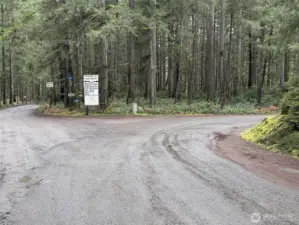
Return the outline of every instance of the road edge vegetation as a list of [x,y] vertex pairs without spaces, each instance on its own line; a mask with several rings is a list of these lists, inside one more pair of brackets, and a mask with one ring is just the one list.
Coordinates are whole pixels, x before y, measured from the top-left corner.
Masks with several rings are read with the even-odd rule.
[[24,104],[19,103],[21,104],[12,104],[4,105],[0,105],[0,110],[3,110],[15,107],[21,106]]
[[299,77],[293,77],[288,83],[286,87],[284,96],[281,101],[281,114],[274,116],[270,116],[260,123],[252,128],[248,129],[241,133],[241,137],[245,140],[256,144],[267,149],[275,152],[279,152],[290,155],[295,158],[299,158]]
[[[266,108],[256,107],[252,104],[243,103],[227,105],[223,107],[216,103],[210,102],[200,101],[189,105],[184,101],[173,104],[173,102],[167,99],[160,99],[155,106],[151,107],[145,101],[141,100],[138,104],[138,114],[132,114],[132,108],[130,104],[126,104],[121,100],[116,100],[110,103],[108,108],[101,110],[100,107],[90,107],[90,116],[129,116],[133,115],[140,116],[160,116],[183,115],[187,116],[206,115],[243,115],[266,114],[271,114],[279,112],[279,108],[275,106],[270,107]],[[39,115],[60,116],[74,116],[72,117],[84,116],[84,107],[79,105],[71,108],[64,108],[63,105],[50,106],[50,105],[45,104],[41,105],[37,108],[37,112]]]

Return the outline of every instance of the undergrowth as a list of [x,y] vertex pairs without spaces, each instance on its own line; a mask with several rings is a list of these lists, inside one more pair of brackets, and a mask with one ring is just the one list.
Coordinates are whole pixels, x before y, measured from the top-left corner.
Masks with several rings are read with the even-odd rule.
[[245,131],[240,135],[245,140],[259,145],[266,148],[271,151],[280,152],[287,154],[289,154],[294,157],[299,157],[299,133],[296,129],[293,124],[288,123],[288,117],[279,115],[281,116],[272,116],[267,118],[261,123],[256,126]]
[[[271,105],[278,106],[279,105],[282,97],[282,91],[277,88],[265,88],[263,91],[261,102],[259,105],[264,107],[268,107],[273,106]],[[256,98],[257,93],[256,88],[250,88],[252,89],[248,89],[243,92],[232,98],[232,103],[245,103],[249,104],[258,105],[257,100],[257,96]]]
[[[220,105],[212,102],[201,101],[188,105],[187,102],[183,101],[175,103],[170,99],[166,99],[158,98],[155,106],[150,107],[148,100],[143,99],[139,99],[138,104],[138,115],[188,115],[211,114],[256,114],[260,112],[253,104],[243,103],[227,105],[222,108],[221,109]],[[126,104],[124,99],[114,100],[114,101],[110,103],[109,107],[102,111],[97,107],[89,107],[90,115],[128,115],[132,114],[132,109],[131,104]],[[65,109],[62,104],[58,104],[56,107],[45,105],[38,107],[38,112],[42,114],[63,115],[73,115],[75,116],[84,115],[84,107],[76,108],[77,107]],[[266,111],[262,113],[267,113]]]
[[297,158],[299,157],[299,77],[294,75],[286,85],[285,93],[280,103],[281,109],[281,115],[267,118],[261,123],[254,127],[242,133],[241,137],[246,140],[257,144],[262,145],[269,149],[274,151],[278,151],[289,154]]
[[[257,113],[256,109],[253,105],[247,104],[240,104],[228,105],[221,109],[220,105],[215,103],[202,101],[198,102],[188,105],[185,101],[174,103],[173,100],[165,99],[157,99],[156,106],[150,107],[147,100],[140,99],[138,103],[138,112],[143,114],[158,115],[162,115],[185,114],[240,114],[253,113]],[[131,105],[124,104],[122,100],[111,103],[113,104],[108,107],[107,112],[112,113],[117,113],[121,112],[130,113],[131,109]]]

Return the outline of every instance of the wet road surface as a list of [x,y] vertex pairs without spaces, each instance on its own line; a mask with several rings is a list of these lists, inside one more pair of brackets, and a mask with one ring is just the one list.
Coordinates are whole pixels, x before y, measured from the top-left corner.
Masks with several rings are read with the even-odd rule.
[[238,225],[267,224],[272,225],[299,224],[299,191],[279,185],[253,174],[236,163],[217,155],[210,149],[213,147],[212,132],[225,132],[234,127],[248,127],[262,120],[263,116],[178,117],[126,118],[64,118],[38,117],[33,115],[35,107],[28,105],[0,111],[0,225],[156,225]]

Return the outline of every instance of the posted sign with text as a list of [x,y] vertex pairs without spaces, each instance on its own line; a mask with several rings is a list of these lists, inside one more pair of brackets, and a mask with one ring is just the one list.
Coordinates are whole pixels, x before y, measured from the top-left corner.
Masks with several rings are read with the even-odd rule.
[[99,105],[99,87],[98,83],[99,77],[98,75],[84,75],[84,103],[86,106],[90,106]]

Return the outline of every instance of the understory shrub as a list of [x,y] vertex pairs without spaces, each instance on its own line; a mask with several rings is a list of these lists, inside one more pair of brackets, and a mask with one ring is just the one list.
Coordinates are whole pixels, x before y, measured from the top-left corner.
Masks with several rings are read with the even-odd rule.
[[286,94],[283,97],[281,103],[281,107],[282,113],[283,115],[287,115],[287,121],[294,124],[296,129],[299,130],[299,76],[293,76],[287,84],[286,86],[287,90]]
[[262,145],[271,150],[278,151],[289,154],[295,157],[299,157],[299,77],[298,76],[290,78],[292,79],[286,84],[286,88],[285,93],[282,99],[280,104],[281,108],[281,115],[267,118],[261,123],[254,127],[245,131],[241,135],[241,137],[246,140],[254,143]]

